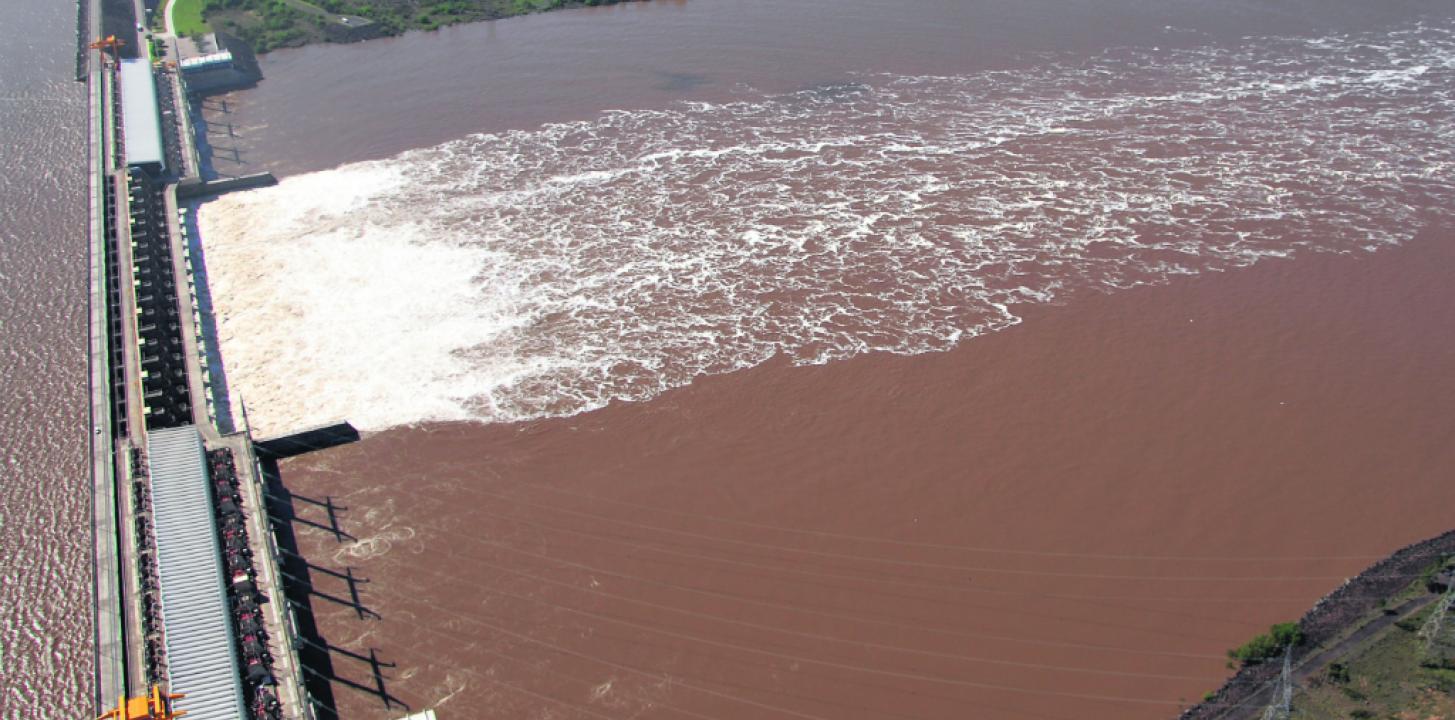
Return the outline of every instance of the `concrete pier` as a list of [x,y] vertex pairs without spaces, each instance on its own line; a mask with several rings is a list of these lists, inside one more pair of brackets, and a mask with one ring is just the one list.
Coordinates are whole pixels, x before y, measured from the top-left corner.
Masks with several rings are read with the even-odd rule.
[[255,440],[254,444],[257,454],[263,458],[281,459],[351,443],[360,440],[360,433],[348,422],[342,420],[297,431],[284,436],[279,436]]
[[272,186],[278,184],[276,179],[271,173],[263,172],[239,177],[218,179],[208,181],[197,178],[189,178],[179,183],[177,187],[177,197],[185,199],[203,197],[233,191]]

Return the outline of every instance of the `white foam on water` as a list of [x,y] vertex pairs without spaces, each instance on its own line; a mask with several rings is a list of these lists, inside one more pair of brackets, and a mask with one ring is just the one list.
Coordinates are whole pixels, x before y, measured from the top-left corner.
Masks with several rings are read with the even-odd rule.
[[975,335],[1016,323],[1018,305],[1055,302],[1073,291],[1117,289],[1308,252],[1366,252],[1410,238],[1423,218],[1446,218],[1455,189],[1445,169],[1455,162],[1455,40],[1449,28],[1422,25],[1376,37],[1263,38],[1242,45],[1170,51],[1119,49],[1096,59],[963,77],[869,76],[864,82],[723,105],[693,103],[662,111],[615,111],[591,121],[468,138],[382,160],[287,179],[273,188],[231,195],[205,205],[200,218],[230,386],[246,400],[253,423],[263,433],[344,417],[366,430],[441,420],[513,421],[583,412],[616,400],[643,400],[700,376],[748,367],[780,354],[798,363],[821,363],[869,352],[917,353],[944,350]]
[[[246,196],[241,215],[210,214],[208,233],[267,237],[266,246],[243,243],[208,243],[207,258],[214,292],[226,297],[251,296],[253,301],[219,303],[217,317],[229,375],[247,379],[243,396],[266,422],[269,408],[304,400],[311,418],[351,418],[364,427],[475,417],[474,406],[494,388],[474,381],[488,377],[507,378],[528,371],[531,360],[516,361],[507,349],[497,354],[481,350],[466,358],[463,349],[488,347],[524,319],[513,311],[512,287],[500,277],[485,287],[492,261],[489,250],[428,241],[439,235],[427,221],[375,224],[364,201],[389,184],[376,182],[388,173],[368,171],[286,179],[276,187]],[[272,347],[240,340],[237,333],[264,332],[285,343]],[[441,393],[419,393],[420,381],[447,382],[450,389]],[[355,404],[359,392],[372,400],[367,408]],[[289,202],[293,197],[310,197],[310,204]]]

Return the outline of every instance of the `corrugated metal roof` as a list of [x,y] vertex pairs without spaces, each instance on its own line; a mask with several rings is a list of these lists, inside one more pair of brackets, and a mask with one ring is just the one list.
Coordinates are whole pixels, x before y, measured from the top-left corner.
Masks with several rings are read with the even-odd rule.
[[123,130],[126,164],[130,166],[154,163],[160,165],[164,163],[160,118],[155,80],[150,62],[144,59],[122,60],[120,76]]
[[230,51],[222,51],[183,59],[179,64],[183,71],[187,71],[203,69],[213,66],[225,66],[233,64],[234,58]]
[[187,695],[175,703],[176,710],[186,710],[188,720],[246,718],[242,689],[202,441],[194,425],[147,432],[152,489],[152,506],[163,619],[171,692]]

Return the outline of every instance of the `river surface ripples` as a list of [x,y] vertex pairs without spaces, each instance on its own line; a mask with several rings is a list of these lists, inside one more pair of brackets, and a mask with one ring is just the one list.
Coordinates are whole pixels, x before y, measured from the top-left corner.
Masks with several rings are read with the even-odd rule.
[[288,178],[275,188],[228,195],[202,209],[203,235],[230,384],[246,400],[254,424],[269,432],[345,416],[367,430],[444,420],[514,421],[579,413],[619,400],[644,400],[700,376],[730,372],[782,355],[797,363],[822,363],[870,352],[917,353],[946,350],[971,337],[1018,323],[1018,307],[1314,252],[1363,253],[1403,242],[1451,205],[1455,144],[1455,36],[1449,23],[1421,21],[1389,32],[1246,38],[1240,43],[1178,49],[1122,48],[1070,59],[1051,54],[1030,67],[953,76],[862,75],[854,82],[738,101],[607,112],[598,119],[468,137],[391,157]]

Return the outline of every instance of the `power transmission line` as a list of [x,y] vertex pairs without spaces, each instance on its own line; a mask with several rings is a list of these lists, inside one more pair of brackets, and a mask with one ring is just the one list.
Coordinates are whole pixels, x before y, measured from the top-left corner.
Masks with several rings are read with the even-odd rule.
[[1155,555],[1149,554],[1082,553],[1067,551],[1045,551],[966,545],[920,542],[778,526],[709,514],[692,513],[572,491],[545,483],[536,483],[529,487],[581,498],[596,503],[606,503],[697,520],[703,520],[784,533],[908,547],[961,551],[986,554],[998,554],[1061,558],[1135,561],[1208,562],[1269,562],[1286,561],[1301,562],[1335,560],[1377,560],[1385,555],[1247,556]]
[[[675,516],[797,535],[837,539],[895,546],[962,551],[975,553],[1013,555],[1054,558],[1136,561],[1206,562],[1294,562],[1360,560],[1376,560],[1386,555],[1300,555],[1278,556],[1220,556],[1090,553],[1067,551],[1046,551],[921,542],[786,527],[714,515],[687,512],[578,492],[543,483],[530,485],[532,489],[539,489],[580,498],[595,503],[604,503]],[[312,451],[330,449],[336,445],[322,445],[298,439],[296,444]]]
[[542,505],[482,490],[466,489],[474,494],[523,506],[592,519],[617,525],[623,525],[681,537],[690,537],[724,544],[835,559],[884,564],[899,566],[969,572],[1078,579],[1093,579],[1125,581],[1183,582],[1187,581],[1222,582],[1272,581],[1276,582],[1345,580],[1347,576],[1315,575],[1258,575],[1246,576],[1134,574],[1065,572],[1014,568],[1003,568],[901,560],[848,553],[821,551],[722,537],[696,532],[672,529],[592,513]]

